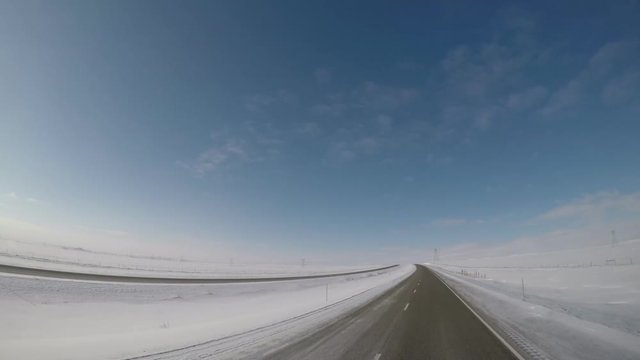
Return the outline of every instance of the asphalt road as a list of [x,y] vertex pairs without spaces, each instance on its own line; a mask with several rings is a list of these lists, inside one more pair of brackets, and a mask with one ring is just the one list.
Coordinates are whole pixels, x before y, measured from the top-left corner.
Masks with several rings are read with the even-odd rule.
[[328,274],[272,277],[223,278],[169,277],[156,277],[116,275],[107,275],[42,269],[0,264],[0,273],[6,273],[53,278],[66,279],[96,281],[138,283],[175,284],[208,284],[261,282],[282,281],[312,279],[334,277],[360,274],[377,271],[381,271],[393,268],[399,265],[394,265],[371,269],[348,272]]
[[431,271],[422,266],[418,266],[414,274],[394,289],[366,306],[309,336],[267,355],[266,359],[313,359],[383,360],[388,359],[400,360],[421,359],[517,359],[500,341]]

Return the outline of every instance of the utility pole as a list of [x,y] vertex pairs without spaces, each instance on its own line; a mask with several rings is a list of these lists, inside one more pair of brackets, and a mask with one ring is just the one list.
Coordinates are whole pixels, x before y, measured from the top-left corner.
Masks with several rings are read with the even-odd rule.
[[306,264],[306,260],[307,259],[303,258],[301,260],[301,267],[304,267]]
[[611,230],[611,247],[615,247],[616,245],[616,237],[615,230]]

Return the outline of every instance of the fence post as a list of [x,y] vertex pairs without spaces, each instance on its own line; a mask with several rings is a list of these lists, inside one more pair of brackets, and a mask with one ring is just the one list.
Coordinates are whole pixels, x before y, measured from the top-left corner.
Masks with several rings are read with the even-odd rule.
[[328,295],[329,285],[327,282],[326,287],[326,295],[325,293],[326,297],[325,295],[326,301],[327,304],[328,302]]

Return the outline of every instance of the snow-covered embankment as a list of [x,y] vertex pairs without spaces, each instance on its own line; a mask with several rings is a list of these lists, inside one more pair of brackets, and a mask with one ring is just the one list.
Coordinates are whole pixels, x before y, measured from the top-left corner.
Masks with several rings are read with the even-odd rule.
[[[242,334],[256,328],[268,328],[284,321],[288,324],[271,335],[263,333],[260,341],[247,342],[237,350],[245,353],[261,346],[275,346],[298,334],[326,322],[359,306],[382,294],[414,272],[414,266],[400,266],[387,270],[339,277],[258,283],[177,285],[113,283],[62,280],[0,274],[0,358],[23,359],[105,359],[124,358],[174,349],[235,335],[241,340]],[[226,352],[233,358],[233,351]],[[312,312],[314,316],[303,316]]]
[[504,329],[532,350],[556,359],[639,359],[640,354],[640,240],[618,243],[615,247],[604,246],[552,252],[450,261],[427,265],[438,272],[443,280],[475,308],[488,317],[499,327]]

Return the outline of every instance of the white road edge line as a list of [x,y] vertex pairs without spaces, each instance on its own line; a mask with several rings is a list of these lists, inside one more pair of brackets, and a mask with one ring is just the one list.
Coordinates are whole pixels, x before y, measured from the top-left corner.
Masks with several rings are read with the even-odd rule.
[[518,360],[526,360],[526,358],[524,357],[514,348],[495,330],[475,311],[471,307],[450,287],[446,283],[437,273],[436,271],[428,269],[435,274],[439,281],[447,287],[467,308],[478,318],[493,335],[497,337],[504,346],[514,354]]
[[406,311],[410,304],[411,303],[407,303],[405,306],[403,311]]
[[377,353],[374,358],[374,360],[379,360],[382,354],[381,353]]

